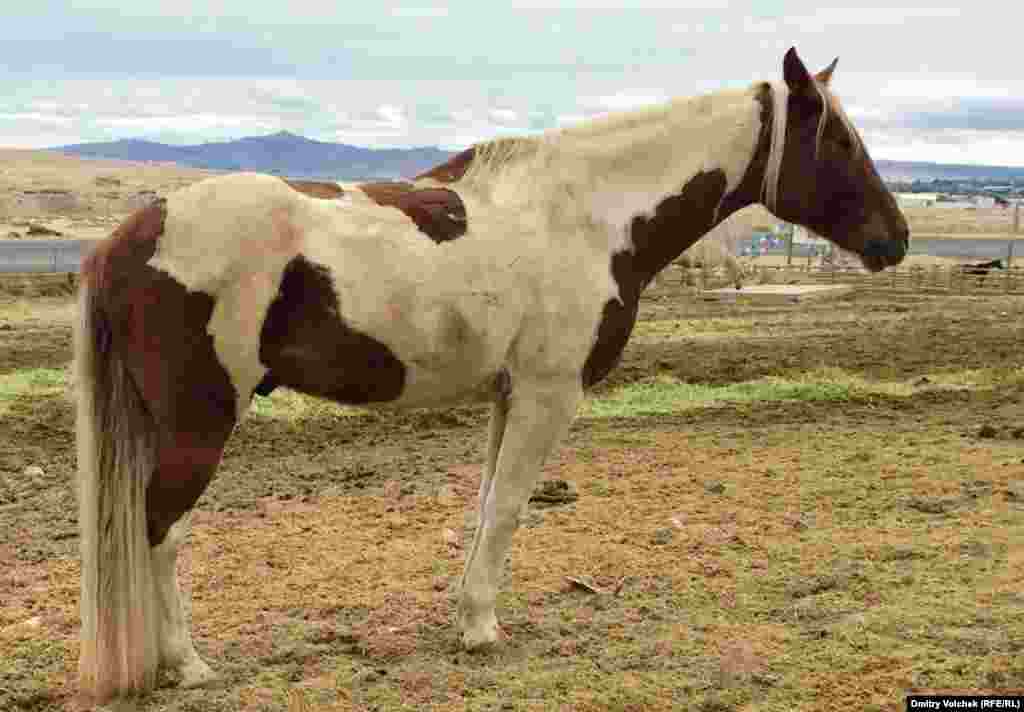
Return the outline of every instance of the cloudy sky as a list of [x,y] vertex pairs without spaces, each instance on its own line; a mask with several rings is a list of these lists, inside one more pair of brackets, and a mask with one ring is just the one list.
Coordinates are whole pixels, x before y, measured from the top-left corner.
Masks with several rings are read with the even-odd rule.
[[289,130],[316,139],[373,147],[435,145],[454,149],[497,135],[538,132],[663,99],[780,78],[783,52],[794,44],[812,70],[841,57],[833,83],[876,158],[1024,166],[1024,75],[1012,52],[1021,42],[1024,12],[1009,2],[944,3],[898,0],[841,5],[803,0],[725,1],[582,0],[578,2],[456,0],[450,3],[304,0],[270,3],[247,0],[35,0],[5,4],[0,30],[0,146],[37,147],[135,137],[174,143],[195,143]]

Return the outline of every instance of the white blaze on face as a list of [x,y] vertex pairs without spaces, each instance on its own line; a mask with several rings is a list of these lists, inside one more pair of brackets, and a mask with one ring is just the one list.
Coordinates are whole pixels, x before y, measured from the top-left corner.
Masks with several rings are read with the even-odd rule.
[[310,201],[273,176],[241,173],[204,180],[167,196],[164,230],[149,265],[165,272],[189,290],[202,292],[214,298],[215,306],[207,329],[212,337],[217,357],[227,372],[237,393],[236,415],[240,418],[247,408],[253,390],[267,372],[259,360],[260,331],[270,305],[277,294],[284,268],[300,251],[311,222],[306,206]]

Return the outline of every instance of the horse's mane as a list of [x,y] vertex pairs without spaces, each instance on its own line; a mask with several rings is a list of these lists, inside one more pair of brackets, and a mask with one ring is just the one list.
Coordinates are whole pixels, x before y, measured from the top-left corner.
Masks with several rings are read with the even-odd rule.
[[483,183],[505,169],[508,165],[537,155],[545,141],[545,135],[537,136],[504,137],[475,145],[473,158],[459,182],[472,183]]
[[[538,135],[501,138],[475,145],[472,149],[472,159],[467,162],[457,179],[460,184],[483,187],[508,170],[528,162],[543,168],[548,160],[557,155],[560,161],[584,158],[600,163],[604,160],[621,161],[623,141],[636,141],[638,136],[659,139],[665,135],[667,126],[704,120],[725,108],[755,95],[751,88],[739,90],[730,89],[695,97],[677,98],[667,103],[608,115],[586,121],[579,124]],[[614,169],[623,167],[616,162]],[[569,168],[562,162],[562,170]]]

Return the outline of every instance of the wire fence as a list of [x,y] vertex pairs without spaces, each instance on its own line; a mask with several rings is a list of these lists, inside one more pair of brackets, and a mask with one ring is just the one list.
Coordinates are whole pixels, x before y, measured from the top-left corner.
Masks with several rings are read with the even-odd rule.
[[[850,285],[860,290],[953,295],[1024,295],[1024,267],[1011,267],[1004,269],[993,269],[979,275],[960,265],[917,266],[890,268],[878,273],[871,273],[859,268],[843,269],[822,268],[818,265],[795,264],[789,265],[761,265],[747,269],[740,279],[743,285],[769,284]],[[682,289],[701,291],[736,285],[734,277],[722,268],[686,268],[672,264],[661,274],[652,288],[657,293],[673,292]]]
[[[1024,267],[1011,266],[1005,269],[992,269],[984,274],[971,273],[961,265],[916,266],[891,268],[879,273],[869,273],[861,269],[824,267],[799,260],[790,265],[747,265],[741,278],[742,284],[836,284],[851,285],[859,289],[958,295],[1012,294],[1024,296]],[[81,259],[94,242],[90,240],[40,240],[36,241],[0,241],[0,275],[61,275],[72,285],[79,270]],[[688,268],[673,263],[662,272],[651,286],[653,292],[677,291],[681,288],[710,289],[734,285],[734,276],[720,268]]]
[[96,242],[92,240],[0,240],[0,273],[16,274],[65,273],[78,273],[82,257]]

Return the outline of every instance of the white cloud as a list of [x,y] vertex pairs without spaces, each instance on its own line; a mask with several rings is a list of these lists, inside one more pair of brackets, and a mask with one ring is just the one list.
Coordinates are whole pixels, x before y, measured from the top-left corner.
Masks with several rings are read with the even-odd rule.
[[449,115],[454,121],[462,123],[467,123],[474,120],[474,112],[468,108],[464,108],[460,109],[449,111]]
[[390,104],[386,104],[378,107],[376,111],[377,115],[383,120],[385,124],[396,127],[400,127],[406,123],[406,118],[404,112],[400,107]]
[[518,112],[507,109],[493,109],[488,112],[488,114],[491,120],[500,125],[508,125],[516,123],[520,120],[520,116]]
[[424,18],[440,18],[448,16],[449,12],[448,7],[436,6],[404,6],[391,9],[390,14],[394,17],[426,19]]
[[555,118],[556,124],[560,128],[581,123],[587,120],[588,116],[581,114],[567,114],[565,115],[559,115]]
[[276,129],[276,123],[265,117],[227,114],[223,113],[202,113],[177,115],[106,117],[96,120],[100,126],[118,129],[128,129],[136,132],[140,135],[167,132],[189,133],[213,130],[220,130],[243,127],[248,131],[261,132]]
[[962,130],[945,131],[895,130],[865,130],[864,136],[874,158],[913,161],[925,160],[940,163],[1024,166],[1024,138],[1019,134]]
[[962,15],[962,9],[955,7],[820,7],[811,14],[786,17],[784,22],[787,26],[811,33],[823,32],[829,29],[874,26],[886,26],[906,28],[909,32],[914,22],[932,19],[943,20],[956,20]]
[[10,113],[0,112],[0,121],[23,123],[35,123],[44,125],[69,127],[76,124],[73,118],[61,115],[32,112]]
[[1016,92],[1024,88],[1024,83],[1018,82],[1019,88],[1015,91],[1005,83],[989,80],[979,77],[954,76],[936,77],[921,76],[888,78],[877,87],[878,96],[885,99],[894,99],[910,101],[919,100],[937,101],[975,97],[992,98],[1006,98],[1020,95]]
[[587,108],[611,111],[621,111],[664,102],[669,98],[666,94],[653,90],[624,90],[617,93],[594,97],[580,97],[577,103]]

